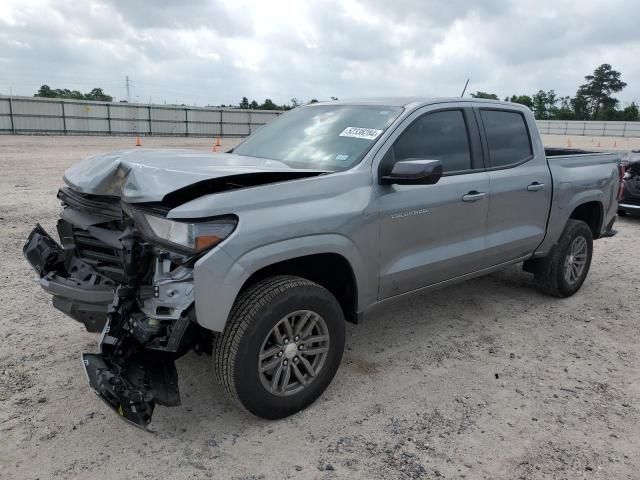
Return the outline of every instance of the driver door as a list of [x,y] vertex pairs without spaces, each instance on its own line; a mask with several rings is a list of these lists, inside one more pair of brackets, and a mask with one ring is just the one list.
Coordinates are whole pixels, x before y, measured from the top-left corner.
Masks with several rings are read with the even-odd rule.
[[389,138],[392,143],[379,164],[378,175],[385,175],[397,160],[422,159],[439,160],[443,166],[443,177],[434,185],[379,185],[380,258],[379,300],[444,281],[479,270],[485,266],[485,241],[489,199],[489,177],[484,168],[477,124],[471,108],[437,108],[429,111],[422,110],[407,119],[404,130],[394,138]]

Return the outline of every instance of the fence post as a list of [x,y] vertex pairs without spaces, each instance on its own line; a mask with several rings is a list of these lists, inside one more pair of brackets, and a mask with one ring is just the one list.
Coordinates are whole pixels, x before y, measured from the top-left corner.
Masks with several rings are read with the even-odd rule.
[[151,105],[148,105],[148,115],[149,131],[149,135],[152,136],[152,124],[151,109]]
[[67,133],[66,119],[65,110],[65,106],[64,101],[62,101],[60,102],[62,110],[63,129],[65,136]]
[[110,108],[110,104],[107,104],[107,114],[108,128],[108,132],[110,136],[112,134],[111,125],[111,117]]
[[251,111],[249,111],[248,114],[248,135],[251,135],[252,131],[251,130],[251,119],[252,119],[251,115]]
[[9,100],[9,109],[11,125],[12,133],[14,136],[16,133],[15,124],[14,120],[13,107],[12,95],[10,95]]
[[185,134],[188,138],[189,135],[188,122],[188,108],[185,108]]
[[219,126],[220,126],[219,131],[219,137],[222,137],[223,135],[223,121],[222,117],[223,113],[223,110],[219,110],[220,117]]

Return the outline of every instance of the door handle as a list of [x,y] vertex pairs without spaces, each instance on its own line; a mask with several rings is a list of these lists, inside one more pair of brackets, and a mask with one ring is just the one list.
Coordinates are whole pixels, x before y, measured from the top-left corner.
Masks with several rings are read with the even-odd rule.
[[475,202],[482,199],[486,196],[486,192],[478,192],[474,190],[475,191],[471,191],[462,197],[462,201],[467,202]]
[[527,190],[530,191],[537,191],[542,190],[545,188],[545,184],[543,184],[538,182],[534,182],[527,186]]

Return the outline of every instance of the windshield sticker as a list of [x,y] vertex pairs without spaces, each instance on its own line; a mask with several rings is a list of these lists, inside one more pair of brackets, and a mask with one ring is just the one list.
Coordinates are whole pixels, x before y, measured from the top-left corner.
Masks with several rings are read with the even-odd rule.
[[336,161],[347,161],[349,157],[349,154],[337,154],[335,158]]
[[376,129],[357,127],[346,127],[338,136],[372,140],[378,137],[382,132],[382,130]]

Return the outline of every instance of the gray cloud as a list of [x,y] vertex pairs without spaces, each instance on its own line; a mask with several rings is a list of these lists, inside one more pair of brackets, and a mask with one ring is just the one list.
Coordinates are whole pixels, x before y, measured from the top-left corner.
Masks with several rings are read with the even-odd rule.
[[30,95],[42,84],[86,90],[98,85],[118,98],[125,98],[124,75],[131,77],[133,100],[203,104],[236,103],[244,95],[261,101],[268,96],[280,104],[295,96],[301,99],[393,95],[457,96],[467,77],[471,77],[470,89],[496,92],[500,97],[554,88],[560,95],[573,95],[584,77],[601,63],[611,63],[621,71],[629,87],[618,96],[624,101],[636,100],[640,86],[640,37],[635,24],[640,15],[640,4],[613,0],[606,3],[591,1],[542,0],[469,2],[465,0],[331,0],[288,3],[283,1],[169,0],[89,0],[82,2],[43,0],[36,4],[29,0],[5,0],[6,6],[0,9],[0,91]]
[[222,1],[216,0],[151,0],[143,1],[121,0],[96,0],[101,4],[112,9],[124,21],[139,29],[159,28],[170,29],[181,29],[208,28],[219,31],[231,36],[240,35],[252,35],[252,30],[248,24],[240,18],[230,14]]

